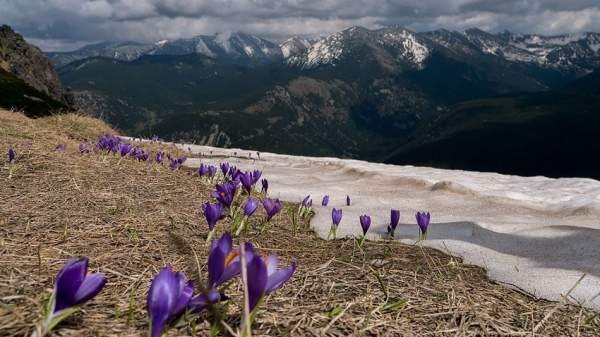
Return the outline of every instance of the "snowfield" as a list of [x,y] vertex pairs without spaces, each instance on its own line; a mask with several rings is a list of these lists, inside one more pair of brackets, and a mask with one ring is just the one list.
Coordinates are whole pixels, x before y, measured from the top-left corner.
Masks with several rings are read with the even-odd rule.
[[[331,208],[343,208],[343,218],[338,230],[338,237],[360,235],[359,214],[369,214],[374,219],[368,238],[374,240],[387,238],[386,231],[392,207],[402,212],[400,224],[396,232],[396,239],[413,245],[419,236],[414,213],[418,211],[431,211],[431,221],[428,240],[419,243],[463,257],[466,263],[479,265],[487,269],[490,277],[509,286],[519,288],[539,297],[557,301],[577,284],[569,296],[586,306],[600,309],[600,199],[600,181],[578,178],[556,179],[541,177],[523,177],[486,173],[381,164],[333,158],[318,158],[261,153],[259,161],[256,152],[236,149],[223,149],[192,145],[178,145],[186,150],[190,147],[193,153],[201,153],[209,157],[190,158],[185,162],[185,166],[196,167],[202,162],[216,164],[227,160],[242,169],[258,168],[269,181],[269,195],[287,201],[298,202],[309,193],[312,197],[316,215],[310,224],[319,237],[327,238],[331,222]],[[330,195],[331,201],[327,207],[321,207],[321,198],[326,194]],[[345,195],[351,196],[352,206],[345,206]]]

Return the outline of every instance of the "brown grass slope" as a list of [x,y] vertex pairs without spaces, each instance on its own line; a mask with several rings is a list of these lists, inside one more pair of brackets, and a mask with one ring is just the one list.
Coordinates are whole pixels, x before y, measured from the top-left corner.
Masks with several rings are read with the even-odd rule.
[[[208,230],[199,205],[210,198],[212,187],[187,171],[172,172],[168,168],[153,166],[131,160],[123,160],[117,165],[118,158],[109,156],[105,161],[100,154],[79,155],[77,147],[81,139],[93,140],[111,128],[97,120],[75,115],[64,115],[31,120],[18,113],[0,111],[0,147],[3,157],[0,166],[0,336],[29,336],[41,316],[41,306],[52,288],[55,275],[69,256],[89,256],[92,270],[106,272],[109,282],[99,296],[83,307],[83,311],[63,323],[53,332],[53,336],[147,336],[146,293],[152,276],[166,263],[170,263],[200,284],[205,281],[207,248],[205,241]],[[268,298],[254,325],[253,336],[598,336],[600,329],[599,313],[572,305],[538,300],[490,281],[482,268],[462,264],[460,259],[435,250],[391,242],[367,242],[362,252],[352,240],[325,241],[315,237],[304,221],[295,232],[288,215],[297,205],[288,204],[264,234],[250,233],[249,239],[265,253],[276,253],[286,264],[295,259],[300,266],[291,281]],[[240,320],[241,291],[237,281],[228,294],[231,298],[225,323],[235,330]],[[208,336],[209,323],[205,321],[193,329],[189,326],[170,330],[167,336]],[[9,181],[5,153],[9,146],[18,149],[17,170]],[[55,152],[57,143],[67,143],[66,153]],[[219,335],[232,335],[224,327]]]

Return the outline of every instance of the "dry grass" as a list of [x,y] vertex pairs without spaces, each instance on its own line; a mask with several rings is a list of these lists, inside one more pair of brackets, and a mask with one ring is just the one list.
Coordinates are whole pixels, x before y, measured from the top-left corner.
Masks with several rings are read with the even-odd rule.
[[[186,171],[176,172],[126,159],[117,166],[117,157],[104,159],[98,154],[80,155],[76,147],[81,139],[93,139],[110,129],[98,120],[72,115],[30,120],[17,113],[0,112],[0,150],[4,153],[9,146],[18,150],[18,168],[13,179],[7,180],[8,169],[4,161],[0,167],[0,336],[28,336],[41,316],[41,305],[51,290],[55,275],[68,256],[89,256],[92,270],[99,270],[107,274],[110,282],[98,297],[84,306],[84,310],[60,326],[54,334],[62,336],[141,336],[147,334],[146,293],[151,277],[166,263],[171,263],[201,284],[206,277],[205,272],[207,226],[198,205],[209,199],[211,187]],[[296,205],[287,204],[273,226],[263,234],[251,233],[251,240],[265,252],[278,254],[285,263],[295,259],[300,265],[292,281],[270,297],[255,322],[253,336],[600,336],[600,316],[591,310],[536,299],[488,280],[483,269],[462,264],[460,260],[435,250],[389,242],[366,242],[363,252],[352,240],[323,241],[315,237],[303,221],[295,233],[286,212]],[[234,328],[239,324],[241,292],[238,286],[228,292],[231,297],[226,324]],[[168,335],[209,335],[206,320],[194,330],[187,326],[170,330]],[[55,152],[56,143],[67,143],[66,153]],[[32,141],[30,149],[24,141]]]

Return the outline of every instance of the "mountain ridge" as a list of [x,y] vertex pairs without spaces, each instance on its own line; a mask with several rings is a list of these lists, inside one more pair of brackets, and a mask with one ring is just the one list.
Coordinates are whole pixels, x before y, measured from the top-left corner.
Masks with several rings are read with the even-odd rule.
[[[53,52],[47,53],[54,64],[59,67],[82,58],[101,56],[130,61],[145,54],[157,54],[178,55],[188,53],[196,53],[211,57],[216,57],[240,64],[251,65],[279,62],[306,68],[329,64],[335,58],[341,56],[340,40],[350,33],[368,32],[372,35],[383,33],[379,37],[387,43],[395,43],[405,44],[406,57],[418,64],[422,62],[428,48],[422,45],[429,43],[440,44],[448,48],[457,48],[459,41],[464,51],[479,52],[497,56],[507,61],[530,64],[565,71],[576,71],[580,76],[591,71],[600,65],[600,33],[589,32],[578,34],[549,35],[512,33],[507,31],[496,33],[489,33],[477,28],[471,28],[461,32],[443,29],[423,32],[415,32],[400,26],[393,25],[377,29],[369,29],[359,26],[353,26],[326,36],[310,39],[293,36],[278,44],[254,35],[241,32],[200,35],[190,38],[158,41],[153,43],[125,42],[106,42],[86,46],[71,52]],[[400,31],[404,32],[404,36],[393,36]],[[384,32],[391,32],[386,40]]]

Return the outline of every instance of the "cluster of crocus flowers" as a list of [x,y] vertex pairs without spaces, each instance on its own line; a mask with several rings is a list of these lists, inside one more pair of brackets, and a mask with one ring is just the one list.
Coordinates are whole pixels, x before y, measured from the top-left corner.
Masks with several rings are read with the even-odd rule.
[[336,237],[337,229],[342,219],[342,209],[338,209],[334,208],[332,210],[332,225],[329,234],[328,238],[332,237],[334,240]]
[[169,168],[174,171],[179,169],[187,159],[186,157],[182,157],[178,158],[169,158],[170,160]]
[[43,322],[38,326],[38,330],[32,335],[40,337],[53,329],[58,324],[78,311],[81,305],[95,297],[103,288],[106,283],[106,277],[101,273],[96,273],[88,274],[88,270],[89,262],[87,258],[78,259],[70,258],[58,274],[55,281],[54,290],[50,298]]
[[216,190],[212,194],[215,199],[225,207],[231,208],[233,202],[237,193],[238,181],[234,180],[232,181],[227,181],[216,185]]
[[390,236],[393,237],[396,229],[399,223],[400,217],[400,211],[395,209],[392,209],[390,215],[390,223],[387,228],[387,231]]
[[[250,195],[255,185],[259,180],[261,175],[262,175],[262,171],[256,170],[252,172],[248,171],[248,172],[239,173],[237,176],[239,179],[241,183],[244,190]],[[231,177],[234,179],[236,178]]]
[[367,215],[361,215],[359,218],[363,234],[360,240],[360,244],[361,246],[364,242],[366,238],[366,235],[371,225],[371,217]]
[[417,212],[416,214],[416,218],[417,224],[419,228],[419,239],[422,240],[426,240],[427,236],[427,229],[429,225],[430,221],[430,213],[428,212]]
[[214,177],[217,171],[217,169],[215,166],[202,163],[201,163],[199,167],[197,172],[200,177],[206,176],[209,178],[210,178]]
[[[185,161],[187,157],[174,158],[169,154],[160,151],[151,157],[151,153],[139,147],[123,141],[120,137],[108,134],[105,134],[96,142],[95,149],[105,153],[104,159],[106,159],[106,155],[112,153],[120,155],[119,164],[125,157],[133,158],[143,162],[149,162],[153,157],[157,164],[162,164],[164,161],[164,157],[167,157],[170,161],[169,167],[173,170],[179,169]],[[83,142],[79,146],[80,153],[83,154],[89,152]]]

